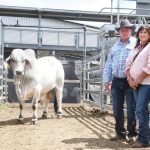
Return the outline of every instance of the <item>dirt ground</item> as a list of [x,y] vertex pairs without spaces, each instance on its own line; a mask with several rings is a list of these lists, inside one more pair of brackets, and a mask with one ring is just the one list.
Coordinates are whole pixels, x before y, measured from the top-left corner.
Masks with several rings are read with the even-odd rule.
[[25,120],[24,124],[19,124],[17,120],[18,115],[19,111],[18,104],[8,104],[8,107],[0,108],[0,150],[99,150],[120,150],[131,149],[129,144],[123,141],[117,142],[113,142],[109,141],[109,137],[114,134],[114,119],[110,114],[106,113],[101,114],[96,112],[86,111],[78,104],[63,104],[63,114],[64,114],[62,119],[58,119],[54,116],[53,112],[53,108],[52,103],[50,106],[48,119],[41,119],[42,112],[42,108],[39,104],[38,114],[39,120],[37,125],[31,125],[31,121],[32,111],[30,104],[25,104],[24,114]]

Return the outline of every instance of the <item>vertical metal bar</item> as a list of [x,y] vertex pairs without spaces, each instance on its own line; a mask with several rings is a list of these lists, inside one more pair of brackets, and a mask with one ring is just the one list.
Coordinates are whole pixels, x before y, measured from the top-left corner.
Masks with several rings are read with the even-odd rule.
[[86,93],[84,91],[86,88],[86,83],[84,82],[86,78],[86,73],[84,72],[86,68],[86,26],[83,27],[84,31],[84,43],[83,47],[84,45],[83,54],[83,100],[87,99],[86,98]]
[[81,62],[77,63],[77,69],[78,68],[80,68],[78,65],[80,65],[81,66],[81,69],[79,73],[80,85],[80,96],[81,104],[82,106],[83,98],[83,61],[81,59]]
[[84,31],[84,61],[86,58],[86,26],[83,27]]
[[113,24],[113,0],[111,0],[111,24]]
[[23,36],[22,32],[22,28],[20,28],[20,44],[22,44],[22,34]]
[[79,49],[79,32],[76,32],[75,35],[75,45],[76,49]]
[[60,43],[60,32],[58,30],[58,47]]
[[[87,68],[90,69],[91,67],[90,66],[90,62],[87,62]],[[90,86],[89,82],[85,84],[87,84],[87,90],[91,90],[90,89],[89,85]],[[87,74],[87,78],[89,81],[90,72],[88,72]],[[89,100],[90,93],[87,93],[87,100]]]
[[42,11],[43,10],[39,9],[39,13],[38,24],[38,46],[41,47],[42,47],[42,41],[41,28],[41,15],[42,17],[41,13],[42,15]]
[[119,25],[119,24],[120,20],[119,22],[120,18],[120,0],[117,0],[117,25]]
[[8,79],[7,81],[8,70],[6,66],[6,62],[4,62],[4,27],[2,24],[2,28],[1,37],[2,46],[1,51],[2,49],[2,53],[3,67],[2,65],[3,69],[3,101],[5,101],[5,103],[8,99],[8,81],[7,83]]
[[[101,63],[100,64],[100,71],[103,72],[104,66],[104,60],[105,62],[104,58],[105,52],[104,54],[105,48],[105,35],[101,35],[100,40],[100,41],[102,44],[100,45],[102,45],[101,49],[100,58]],[[103,77],[103,73],[101,73],[100,80],[101,81],[100,84],[100,109],[103,110],[104,108],[104,95],[103,90],[104,92],[103,88],[104,86]]]
[[0,88],[2,88],[2,89],[0,89],[1,90],[0,93],[1,94],[0,97],[1,97],[0,102],[2,102],[3,98],[3,88],[5,88],[6,85],[4,85],[3,71],[4,64],[3,66],[4,58],[4,27],[2,23],[1,21],[1,42],[0,40],[1,45],[0,50],[1,48],[0,53],[1,65],[0,63],[1,67],[2,71],[1,69],[2,73],[1,71],[0,76],[1,83],[0,84]]

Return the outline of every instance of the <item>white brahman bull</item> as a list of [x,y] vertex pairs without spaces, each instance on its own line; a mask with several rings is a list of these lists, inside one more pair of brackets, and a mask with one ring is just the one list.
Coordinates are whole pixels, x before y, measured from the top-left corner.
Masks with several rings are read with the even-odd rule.
[[62,95],[64,83],[64,70],[62,65],[60,61],[55,58],[51,56],[48,56],[37,59],[35,57],[34,51],[30,49],[25,50],[19,49],[14,49],[10,55],[7,59],[7,62],[12,69],[14,74],[15,84],[17,96],[20,104],[20,108],[19,121],[22,122],[24,118],[22,113],[23,109],[23,101],[32,98],[32,107],[33,111],[32,122],[34,125],[37,121],[37,113],[38,101],[41,100],[45,105],[44,111],[43,112],[43,116],[47,116],[48,112],[48,106],[49,100],[51,97],[51,90],[55,88],[57,103],[54,105],[56,109],[58,107],[57,113],[58,117],[62,115]]

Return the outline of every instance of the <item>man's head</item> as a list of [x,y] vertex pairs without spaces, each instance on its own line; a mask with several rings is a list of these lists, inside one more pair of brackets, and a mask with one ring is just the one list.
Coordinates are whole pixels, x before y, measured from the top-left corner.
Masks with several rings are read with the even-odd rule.
[[123,21],[122,19],[118,28],[117,26],[116,30],[119,32],[122,39],[124,41],[130,38],[131,35],[133,30],[135,29],[135,26],[131,24],[130,23],[127,19],[123,19]]

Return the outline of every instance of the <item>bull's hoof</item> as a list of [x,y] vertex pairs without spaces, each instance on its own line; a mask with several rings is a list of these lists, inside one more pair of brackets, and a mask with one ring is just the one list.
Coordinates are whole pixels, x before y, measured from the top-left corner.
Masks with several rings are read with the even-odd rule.
[[57,119],[61,119],[62,118],[62,114],[63,113],[59,112],[57,114]]
[[45,110],[44,112],[43,110],[42,119],[47,119],[48,118],[48,114]]
[[42,119],[47,119],[49,117],[45,114],[42,114]]
[[37,119],[32,119],[31,124],[32,125],[37,125],[38,123]]
[[23,124],[24,124],[24,118],[18,118],[18,123]]

